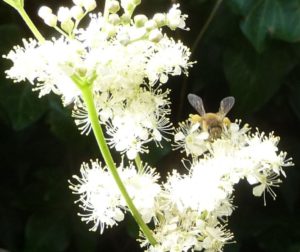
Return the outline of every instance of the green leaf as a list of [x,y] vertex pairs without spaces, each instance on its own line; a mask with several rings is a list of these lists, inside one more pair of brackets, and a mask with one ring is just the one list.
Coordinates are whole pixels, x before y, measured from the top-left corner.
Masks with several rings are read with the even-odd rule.
[[231,93],[237,98],[237,104],[234,109],[238,113],[251,113],[261,108],[275,93],[279,88],[282,83],[283,76],[294,63],[289,54],[283,50],[273,49],[275,50],[270,49],[261,54],[257,54],[251,47],[243,46],[241,41],[239,44],[225,52],[224,57],[224,71],[230,87]]
[[[39,99],[37,93],[32,93],[30,84],[14,84],[12,80],[6,79],[3,72],[9,68],[9,64],[8,60],[0,59],[4,62],[0,65],[0,105],[2,112],[1,114],[6,116],[15,130],[21,130],[27,127],[38,120],[45,112],[47,107],[44,99]],[[14,25],[2,25],[0,28],[1,39],[0,42],[0,54],[7,53],[8,51],[16,41],[19,41],[19,36],[23,34],[18,27]]]
[[51,110],[48,116],[47,121],[49,123],[50,127],[51,130],[54,135],[61,140],[67,143],[73,143],[77,141],[81,137],[79,132],[71,115],[71,110],[62,106],[61,102],[57,99],[52,99],[52,96],[49,100],[49,102]]
[[39,251],[48,252],[59,252],[63,251],[68,247],[69,241],[69,231],[65,222],[65,217],[60,213],[50,213],[48,212],[43,214],[42,213],[34,214],[30,217],[27,223],[25,233],[25,252],[41,252]]
[[277,0],[260,0],[255,2],[250,10],[246,16],[244,21],[241,24],[241,28],[245,35],[251,42],[258,52],[260,52],[264,49],[266,40],[268,33],[271,33],[275,28],[277,24],[276,23],[280,21],[282,15],[280,7]]
[[235,13],[236,11],[244,17],[240,24],[242,31],[258,52],[261,52],[265,49],[268,38],[274,38],[290,42],[294,42],[299,41],[300,37],[300,1],[296,0],[258,0],[254,1],[244,0],[230,0],[229,3]]
[[250,8],[254,3],[254,2],[258,0],[237,1],[239,0],[228,0],[226,3],[231,7],[234,12],[238,14],[245,15],[247,14]]
[[2,106],[6,112],[11,123],[13,128],[16,130],[21,130],[36,122],[43,115],[47,109],[47,106],[44,100],[42,100],[37,97],[37,93],[33,93],[29,85],[15,85],[3,82],[0,82],[0,106]]

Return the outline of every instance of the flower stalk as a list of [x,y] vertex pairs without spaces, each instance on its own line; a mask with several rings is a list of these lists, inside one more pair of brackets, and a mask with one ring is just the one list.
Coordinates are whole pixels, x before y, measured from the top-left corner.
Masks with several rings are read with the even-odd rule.
[[135,206],[126,189],[118,173],[114,162],[109,149],[105,140],[105,138],[99,121],[98,116],[95,105],[93,99],[93,94],[90,85],[83,85],[77,86],[81,87],[82,97],[87,109],[92,128],[100,150],[105,162],[109,169],[114,179],[117,184],[119,189],[127,204],[127,205],[136,221],[144,234],[152,245],[154,245],[157,243],[153,236],[151,231],[142,219],[140,214]]
[[139,172],[142,172],[143,168],[142,161],[139,154],[138,154],[135,159],[135,163],[137,167]]
[[28,27],[34,35],[39,42],[41,43],[45,42],[45,39],[36,27],[28,15],[24,8],[24,1],[5,0],[4,1],[18,11],[18,12]]

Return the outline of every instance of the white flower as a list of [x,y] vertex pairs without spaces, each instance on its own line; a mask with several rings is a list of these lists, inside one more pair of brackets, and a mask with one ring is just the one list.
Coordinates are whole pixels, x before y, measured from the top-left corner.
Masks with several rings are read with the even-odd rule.
[[233,191],[233,183],[227,179],[227,175],[228,169],[224,169],[220,167],[221,163],[217,159],[206,156],[198,161],[194,161],[189,169],[189,173],[186,175],[180,175],[175,171],[173,171],[172,175],[168,177],[167,181],[164,186],[167,193],[165,197],[169,198],[170,204],[175,204],[177,209],[182,212],[190,209],[198,212],[199,216],[204,211],[212,212],[214,211],[224,204],[228,205],[230,201],[230,196]]
[[69,20],[73,17],[72,16],[70,9],[66,7],[61,7],[58,9],[57,18],[60,22],[64,22]]
[[240,127],[241,121],[235,123],[231,123],[230,127],[224,127],[221,137],[212,141],[211,139],[200,137],[203,132],[195,123],[184,123],[180,125],[176,132],[175,139],[177,143],[174,148],[180,148],[185,150],[187,155],[192,154],[194,158],[202,156],[203,158],[199,160],[199,164],[214,169],[217,173],[222,174],[223,181],[227,180],[227,184],[221,186],[228,192],[233,191],[232,186],[237,183],[242,179],[246,178],[251,185],[255,185],[252,193],[256,196],[261,196],[267,190],[274,199],[275,194],[271,187],[277,187],[280,182],[279,175],[285,176],[285,172],[283,171],[283,167],[292,165],[291,159],[286,159],[286,152],[279,152],[277,145],[280,139],[271,134],[267,137],[264,133],[258,133],[252,134],[248,125]]
[[211,249],[211,251],[220,251],[225,244],[232,239],[232,234],[224,228],[224,226],[220,223],[218,219],[209,214],[205,213],[201,215],[196,211],[192,211],[191,209],[187,209],[183,212],[178,212],[178,209],[173,205],[166,205],[165,208],[162,208],[159,214],[155,227],[153,231],[157,244],[154,246],[149,245],[148,241],[141,239],[141,246],[146,246],[148,247],[146,251],[150,252],[173,251],[202,251],[202,249]]
[[[185,16],[180,13],[179,6],[173,6],[169,13],[156,15],[156,21],[142,15],[135,16],[135,21],[126,20],[118,14],[118,2],[110,2],[114,5],[108,6],[114,13],[105,17],[101,13],[90,15],[90,23],[84,28],[78,29],[78,22],[84,15],[95,7],[95,1],[74,1],[75,6],[70,8],[60,7],[56,16],[49,7],[42,7],[38,13],[45,21],[55,15],[55,26],[58,18],[60,22],[61,31],[66,37],[54,38],[41,44],[34,40],[24,41],[24,47],[17,46],[5,57],[13,61],[13,66],[6,72],[7,76],[17,82],[27,80],[34,86],[33,90],[38,90],[40,97],[52,92],[62,96],[64,106],[74,102],[74,109],[73,114],[75,121],[82,133],[88,134],[91,128],[86,109],[81,96],[81,85],[90,85],[92,90],[97,111],[100,119],[107,129],[111,146],[115,147],[117,151],[127,154],[130,159],[134,159],[138,153],[147,152],[146,142],[154,141],[159,145],[162,139],[167,138],[164,134],[170,132],[171,126],[168,117],[170,112],[169,105],[168,91],[162,91],[162,84],[167,82],[169,75],[187,74],[187,70],[193,63],[189,62],[190,50],[180,42],[176,42],[163,33],[163,28],[168,22],[162,23],[162,15],[171,20],[184,20]],[[128,18],[133,17],[131,12],[141,2],[138,0],[121,1],[122,6],[128,13]]]
[[[120,191],[107,167],[103,167],[98,161],[91,161],[91,164],[83,163],[80,170],[81,176],[73,176],[74,182],[70,182],[70,189],[72,189],[74,193],[79,195],[79,199],[74,202],[78,202],[85,213],[79,214],[82,218],[81,219],[87,223],[92,222],[94,226],[89,230],[96,231],[99,226],[102,234],[105,228],[114,226],[124,219],[124,215],[127,210],[127,205],[122,196]],[[143,218],[145,222],[150,222],[155,215],[155,198],[160,191],[160,187],[157,182],[159,177],[153,168],[146,166],[143,167],[140,173],[136,171],[135,167],[131,163],[128,167],[124,167],[122,163],[117,170],[125,186],[128,190],[129,194]]]
[[143,167],[140,173],[136,171],[135,167],[131,164],[126,170],[127,176],[123,181],[126,186],[127,190],[135,205],[142,217],[146,224],[152,220],[156,213],[156,198],[162,189],[158,183],[159,176],[156,172],[155,169],[151,168],[147,165]]
[[[116,100],[112,96],[110,101],[112,112],[112,117],[107,125],[107,132],[109,135],[108,141],[110,145],[116,148],[116,150],[122,153],[126,152],[129,159],[134,159],[138,153],[147,152],[147,150],[144,146],[144,144],[150,141],[160,142],[164,138],[163,133],[168,134],[171,129],[171,125],[166,116],[169,114],[169,102],[166,98],[167,93],[162,93],[158,91],[155,93],[142,88],[132,95],[124,93],[117,96],[120,99],[123,95],[127,105],[125,107],[123,100],[120,101]],[[129,97],[125,98],[127,94]]]
[[35,86],[34,90],[40,90],[39,97],[43,96],[51,92],[62,95],[64,103],[66,104],[70,102],[80,95],[80,91],[70,78],[71,75],[76,71],[76,67],[82,66],[83,63],[81,58],[83,49],[79,43],[75,41],[69,42],[65,41],[63,38],[58,40],[54,39],[51,41],[47,41],[43,44],[39,44],[34,40],[28,40],[30,41],[23,40],[24,48],[17,46],[5,57],[12,60],[14,62],[14,66],[10,69],[6,71],[7,77],[13,79],[18,82],[26,79]]
[[206,252],[207,251],[222,251],[224,244],[231,240],[233,237],[232,233],[225,229],[225,227],[220,225],[215,225],[217,226],[207,226],[205,231],[206,236],[204,240],[203,241],[203,245],[202,245]]
[[180,5],[178,4],[174,4],[167,14],[167,22],[170,29],[174,30],[177,28],[185,29],[185,21],[188,16],[186,15],[182,15],[180,10],[179,9]]
[[101,235],[105,228],[113,226],[124,219],[125,204],[121,205],[121,195],[119,189],[118,189],[114,180],[106,167],[102,168],[101,163],[95,162],[91,162],[91,169],[87,163],[83,163],[80,170],[82,177],[74,176],[73,177],[78,184],[76,185],[73,181],[69,187],[74,191],[75,194],[79,194],[79,200],[75,202],[80,202],[80,206],[86,213],[80,214],[82,221],[94,223],[93,227],[89,230],[96,231],[99,225]]
[[175,143],[173,147],[175,148],[173,149],[181,149],[181,152],[185,151],[187,155],[187,156],[192,155],[193,157],[197,157],[202,155],[202,154],[208,150],[209,144],[208,140],[210,135],[206,132],[205,132],[200,129],[200,124],[193,124],[189,121],[184,121],[186,122],[179,123],[179,126],[175,131],[174,139]]
[[151,55],[148,62],[147,61],[146,70],[147,76],[151,84],[152,84],[159,80],[162,76],[166,77],[169,75],[175,76],[183,73],[187,74],[187,69],[192,66],[193,63],[189,62],[188,60],[190,56],[190,50],[180,42],[176,42],[165,35],[157,44],[157,45],[154,49],[153,55]]
[[208,159],[198,163],[193,164],[188,175],[181,175],[175,170],[168,176],[167,181],[163,186],[163,189],[157,198],[156,203],[157,218],[155,220],[154,236],[158,244],[154,246],[149,246],[148,240],[142,240],[141,246],[148,246],[147,251],[151,252],[170,251],[200,251],[205,248],[208,251],[220,251],[224,245],[232,239],[232,234],[226,230],[224,224],[220,221],[222,218],[230,215],[233,209],[232,202],[229,197],[233,190],[226,191],[228,186],[228,182],[224,176],[223,170],[214,167],[214,162]]

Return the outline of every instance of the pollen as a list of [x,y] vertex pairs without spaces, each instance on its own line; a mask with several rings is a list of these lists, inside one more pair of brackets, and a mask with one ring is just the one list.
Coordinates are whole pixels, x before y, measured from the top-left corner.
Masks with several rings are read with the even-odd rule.
[[193,123],[200,123],[202,121],[202,117],[200,115],[196,114],[190,114],[189,116],[189,120]]
[[226,116],[223,120],[223,124],[227,127],[231,124],[231,122],[229,118],[227,117]]

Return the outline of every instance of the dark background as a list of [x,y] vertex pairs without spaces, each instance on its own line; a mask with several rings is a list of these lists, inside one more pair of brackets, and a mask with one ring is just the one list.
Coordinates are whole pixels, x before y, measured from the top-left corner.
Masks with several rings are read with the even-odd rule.
[[[287,176],[280,188],[276,188],[277,200],[273,201],[267,194],[267,206],[263,207],[263,199],[253,197],[251,188],[245,181],[236,186],[234,203],[237,207],[229,222],[229,227],[235,234],[235,243],[226,246],[224,251],[231,252],[300,252],[300,201],[299,188],[300,174],[299,170],[300,128],[300,0],[223,0],[199,43],[195,42],[216,4],[215,0],[186,0],[180,2],[183,10],[189,15],[187,22],[192,31],[177,31],[171,34],[193,49],[192,59],[198,62],[191,70],[188,78],[171,78],[167,85],[172,91],[173,112],[172,119],[175,125],[193,111],[185,98],[187,93],[191,92],[202,96],[208,111],[217,111],[221,98],[232,94],[236,99],[236,104],[230,115],[230,119],[239,118],[262,131],[269,132],[273,131],[281,137],[279,148],[288,152],[288,156],[293,158],[296,166],[286,169]],[[0,248],[13,252],[52,252],[141,251],[136,241],[137,228],[129,215],[118,227],[106,230],[103,235],[88,231],[89,226],[81,222],[77,215],[78,207],[72,203],[76,198],[69,190],[67,181],[74,174],[78,174],[81,162],[98,157],[98,150],[92,135],[88,137],[80,135],[70,116],[70,108],[63,108],[58,97],[52,95],[39,99],[28,83],[13,84],[11,80],[6,80],[3,72],[11,65],[6,59],[0,59]],[[32,36],[15,10],[0,1],[0,55],[5,54],[16,44],[21,44],[21,38]],[[142,157],[164,174],[171,168],[184,169],[179,161],[179,153],[171,153],[170,148],[167,144],[163,150],[153,150],[150,154]],[[50,37],[53,31],[42,23],[36,14],[40,5],[46,4],[57,9],[59,5],[71,6],[71,1],[25,0],[26,9],[43,34]],[[144,0],[136,12],[144,12],[151,16],[156,12],[167,11],[172,2],[165,0]]]

